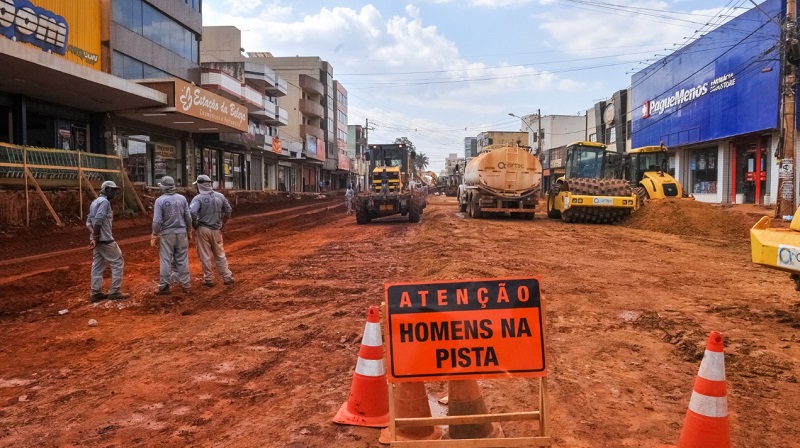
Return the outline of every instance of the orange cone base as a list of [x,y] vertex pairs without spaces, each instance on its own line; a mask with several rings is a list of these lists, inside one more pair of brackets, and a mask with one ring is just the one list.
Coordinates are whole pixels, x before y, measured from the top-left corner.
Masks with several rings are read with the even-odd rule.
[[[478,439],[461,439],[462,440],[473,440],[488,439],[492,439],[505,438],[504,432],[501,425],[497,422],[492,422],[492,432],[485,436]],[[444,436],[445,439],[458,440],[460,439],[451,439],[448,434]]]
[[678,448],[730,448],[731,446],[729,422],[727,417],[721,418],[712,418],[697,414],[689,410],[684,421],[684,426],[681,433],[678,444]]
[[358,426],[375,427],[383,428],[389,426],[389,416],[388,411],[385,415],[371,416],[367,416],[355,414],[348,410],[348,402],[344,402],[333,419],[333,422],[341,424]]
[[[442,432],[438,426],[434,426],[432,433],[426,436],[412,437],[403,434],[403,433],[396,429],[396,441],[430,440],[438,440],[442,439]],[[391,444],[391,436],[389,428],[382,429],[378,440],[380,444],[387,445]],[[412,428],[418,430],[425,427],[420,427],[416,428]]]

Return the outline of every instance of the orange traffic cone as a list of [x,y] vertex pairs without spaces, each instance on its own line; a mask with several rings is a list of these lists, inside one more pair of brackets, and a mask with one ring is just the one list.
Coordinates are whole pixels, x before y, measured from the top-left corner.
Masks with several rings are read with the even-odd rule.
[[731,446],[727,406],[723,344],[723,335],[719,332],[712,332],[709,337],[704,355],[696,379],[678,444],[678,448],[727,448]]
[[[476,380],[450,380],[448,386],[448,415],[466,415],[487,414],[488,411]],[[449,426],[449,437],[452,439],[470,439],[493,438],[503,437],[502,429],[499,424],[488,423],[483,423],[452,425]]]
[[[395,418],[429,418],[432,416],[425,386],[423,382],[400,382],[395,385],[394,393],[395,413]],[[442,434],[438,426],[420,426],[418,427],[408,427],[396,428],[395,433],[395,441],[422,440],[437,440],[441,438]],[[380,444],[390,444],[392,440],[389,428],[385,428],[381,432],[379,439]]]
[[333,419],[336,423],[351,425],[375,427],[384,427],[389,425],[388,385],[383,360],[383,348],[380,325],[379,310],[378,306],[371,306],[368,310],[366,324],[359,353],[348,401],[343,404]]

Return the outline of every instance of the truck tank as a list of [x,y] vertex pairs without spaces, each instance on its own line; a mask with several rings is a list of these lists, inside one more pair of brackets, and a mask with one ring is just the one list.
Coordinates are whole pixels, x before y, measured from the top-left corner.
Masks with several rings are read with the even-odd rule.
[[503,146],[481,153],[478,157],[474,158],[467,164],[463,179],[466,186],[478,186],[500,192],[520,192],[539,188],[542,180],[542,165],[536,157],[526,150],[517,146]]
[[464,170],[463,179],[458,195],[460,210],[475,218],[483,217],[485,213],[507,213],[520,215],[524,218],[533,218],[541,187],[542,175],[542,166],[538,159],[524,147],[497,145],[482,153],[477,157],[469,161]]

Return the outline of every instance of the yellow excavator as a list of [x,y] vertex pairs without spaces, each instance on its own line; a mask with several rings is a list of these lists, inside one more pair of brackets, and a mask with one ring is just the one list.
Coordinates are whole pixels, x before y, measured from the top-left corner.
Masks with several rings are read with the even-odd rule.
[[639,206],[643,205],[646,200],[652,200],[663,199],[667,197],[689,197],[679,182],[667,172],[668,168],[668,149],[663,143],[659,146],[646,146],[632,149],[627,152],[623,166],[624,176],[630,183],[633,191],[637,196]]
[[771,228],[771,218],[767,216],[763,217],[750,229],[752,262],[789,273],[790,279],[794,281],[796,290],[800,292],[800,210],[794,214],[789,228]]

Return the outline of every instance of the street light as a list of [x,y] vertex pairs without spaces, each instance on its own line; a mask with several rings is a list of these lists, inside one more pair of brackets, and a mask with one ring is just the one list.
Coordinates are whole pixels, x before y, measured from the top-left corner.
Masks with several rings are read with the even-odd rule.
[[542,135],[541,126],[541,117],[540,110],[537,110],[537,113],[539,128],[538,132],[535,130],[526,122],[524,118],[518,116],[513,113],[508,113],[508,115],[516,118],[520,119],[525,126],[536,136],[537,145],[537,149],[536,154],[540,154],[542,149],[541,142],[541,133]]

